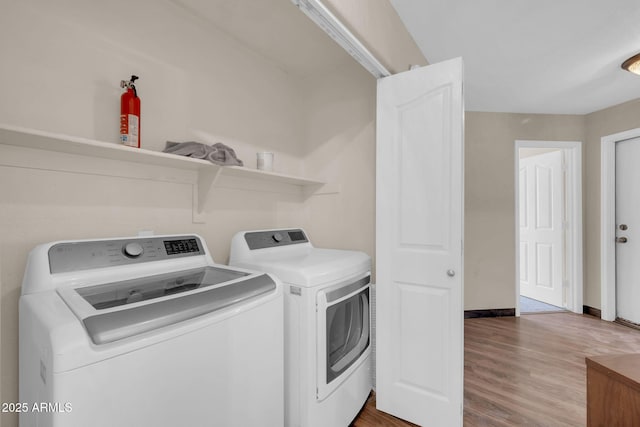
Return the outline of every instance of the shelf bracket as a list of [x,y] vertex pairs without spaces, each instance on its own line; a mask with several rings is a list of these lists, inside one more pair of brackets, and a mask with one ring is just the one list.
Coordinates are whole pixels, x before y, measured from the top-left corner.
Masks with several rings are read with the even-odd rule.
[[308,186],[305,190],[305,197],[324,195],[333,195],[341,193],[342,189],[342,184],[318,184],[316,185]]
[[193,206],[192,210],[193,214],[193,223],[205,223],[205,212],[204,212],[207,196],[209,192],[220,175],[222,168],[221,166],[213,165],[213,167],[202,168],[198,169],[196,182],[193,185]]

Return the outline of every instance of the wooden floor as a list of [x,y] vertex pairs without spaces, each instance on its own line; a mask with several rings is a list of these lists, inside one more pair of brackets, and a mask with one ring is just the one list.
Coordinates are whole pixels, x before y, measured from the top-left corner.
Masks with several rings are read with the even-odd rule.
[[[640,352],[640,331],[617,324],[600,320],[592,316],[565,313],[523,315],[519,318],[511,317],[466,319],[465,324],[464,427],[487,426],[542,426],[557,427],[586,425],[586,373],[584,357],[593,355]],[[353,427],[403,427],[414,425],[375,410],[375,395],[372,395],[360,414],[353,423]]]

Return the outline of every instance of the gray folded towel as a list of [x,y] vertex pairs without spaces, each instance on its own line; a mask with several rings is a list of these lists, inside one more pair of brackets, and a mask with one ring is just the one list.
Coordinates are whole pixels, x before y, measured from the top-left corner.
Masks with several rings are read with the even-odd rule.
[[243,166],[243,162],[238,159],[233,149],[219,142],[212,145],[208,145],[201,143],[191,141],[187,142],[175,142],[167,141],[166,146],[163,152],[175,154],[195,158],[207,160],[215,164],[229,166]]

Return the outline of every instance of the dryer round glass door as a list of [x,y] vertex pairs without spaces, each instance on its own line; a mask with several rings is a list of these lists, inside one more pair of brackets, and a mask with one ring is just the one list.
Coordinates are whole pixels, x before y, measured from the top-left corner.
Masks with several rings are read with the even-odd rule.
[[337,288],[329,288],[318,293],[318,398],[322,399],[330,394],[342,381],[342,377],[347,377],[369,354],[370,340],[369,275],[355,280]]

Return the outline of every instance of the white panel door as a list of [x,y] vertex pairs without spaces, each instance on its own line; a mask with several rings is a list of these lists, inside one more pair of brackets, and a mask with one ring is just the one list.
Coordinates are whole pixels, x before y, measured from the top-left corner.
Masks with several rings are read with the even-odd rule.
[[564,239],[563,222],[564,214],[562,151],[559,150],[543,154],[520,159],[519,181],[520,269],[520,294],[527,297],[560,307],[564,307],[563,294],[564,253]]
[[463,258],[462,254],[463,222],[463,127],[462,60],[458,58],[378,80],[377,123],[377,176],[376,187],[377,355],[376,388],[378,409],[420,425],[449,427],[462,425],[463,387]]
[[640,227],[640,158],[640,137],[616,143],[616,244],[616,317],[635,323],[640,324],[640,240],[640,233],[635,233]]

